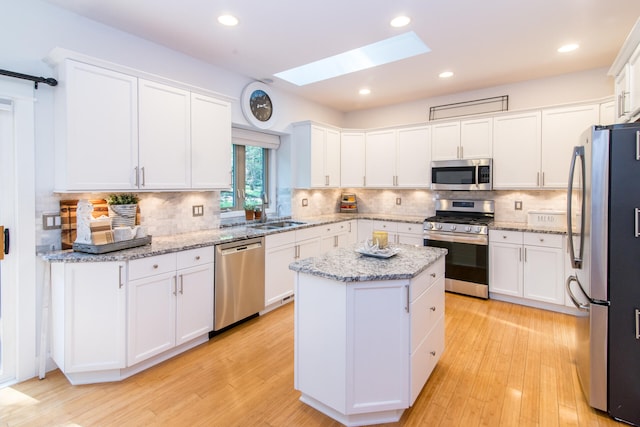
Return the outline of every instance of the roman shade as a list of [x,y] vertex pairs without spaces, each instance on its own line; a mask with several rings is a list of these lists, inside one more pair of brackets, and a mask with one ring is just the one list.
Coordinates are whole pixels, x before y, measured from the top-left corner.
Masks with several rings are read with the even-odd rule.
[[232,127],[232,143],[236,145],[246,145],[257,146],[269,149],[278,149],[280,142],[280,137],[277,135],[254,131],[240,128]]

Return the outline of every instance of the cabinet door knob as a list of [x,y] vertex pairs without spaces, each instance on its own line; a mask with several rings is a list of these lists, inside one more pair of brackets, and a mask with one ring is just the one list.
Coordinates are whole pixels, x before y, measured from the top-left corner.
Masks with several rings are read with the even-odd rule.
[[436,276],[436,273],[432,273],[429,275],[433,278],[437,277]]
[[505,239],[508,237],[505,235],[502,236],[504,240]]
[[153,267],[155,269],[157,269],[159,267],[158,264],[154,264]]
[[430,307],[430,310],[434,312],[436,311],[436,307],[435,306],[431,306],[433,307]]
[[435,351],[431,351],[430,353],[432,356],[436,356],[436,352]]
[[544,238],[540,238],[539,240],[540,242],[544,242]]
[[195,257],[196,262],[197,261],[200,260],[200,256],[199,255]]

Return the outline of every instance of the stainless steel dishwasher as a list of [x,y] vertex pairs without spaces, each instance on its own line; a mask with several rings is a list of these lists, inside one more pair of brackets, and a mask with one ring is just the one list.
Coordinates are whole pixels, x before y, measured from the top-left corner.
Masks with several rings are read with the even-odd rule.
[[214,331],[218,331],[234,323],[256,314],[265,307],[265,267],[265,261],[264,238],[252,238],[239,241],[216,245],[215,264],[214,300],[215,304],[214,317]]

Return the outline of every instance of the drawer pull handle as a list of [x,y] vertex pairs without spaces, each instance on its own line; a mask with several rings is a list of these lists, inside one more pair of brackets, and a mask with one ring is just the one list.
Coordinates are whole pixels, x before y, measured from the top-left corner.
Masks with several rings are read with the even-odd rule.
[[435,306],[431,306],[433,307],[430,307],[430,310],[434,312],[436,311],[436,307]]
[[200,256],[196,256],[195,259],[196,261],[200,260]]
[[155,269],[157,269],[159,267],[158,264],[154,264],[153,267]]
[[544,238],[540,238],[539,240],[540,242],[544,242]]
[[431,351],[430,354],[435,357],[436,356],[436,352],[435,351]]
[[429,275],[433,278],[437,277],[436,276],[436,273],[432,273]]
[[505,235],[502,236],[504,240],[505,239],[508,237]]

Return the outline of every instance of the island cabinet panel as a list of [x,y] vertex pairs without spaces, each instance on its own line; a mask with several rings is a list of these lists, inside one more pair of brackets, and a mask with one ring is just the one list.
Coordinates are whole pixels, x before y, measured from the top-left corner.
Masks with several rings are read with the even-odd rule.
[[[398,421],[404,410],[412,405],[431,373],[444,349],[444,257],[440,257],[425,270],[410,278],[343,282],[326,277],[302,272],[296,273],[295,336],[295,388],[302,392],[301,401],[348,426]],[[336,252],[335,257],[346,256]]]
[[407,407],[409,390],[406,385],[409,374],[409,361],[407,357],[409,317],[407,304],[409,288],[409,280],[404,281],[370,282],[348,286],[347,291],[347,370],[346,384],[352,384],[351,392],[347,391],[347,411],[354,414],[390,410]]

